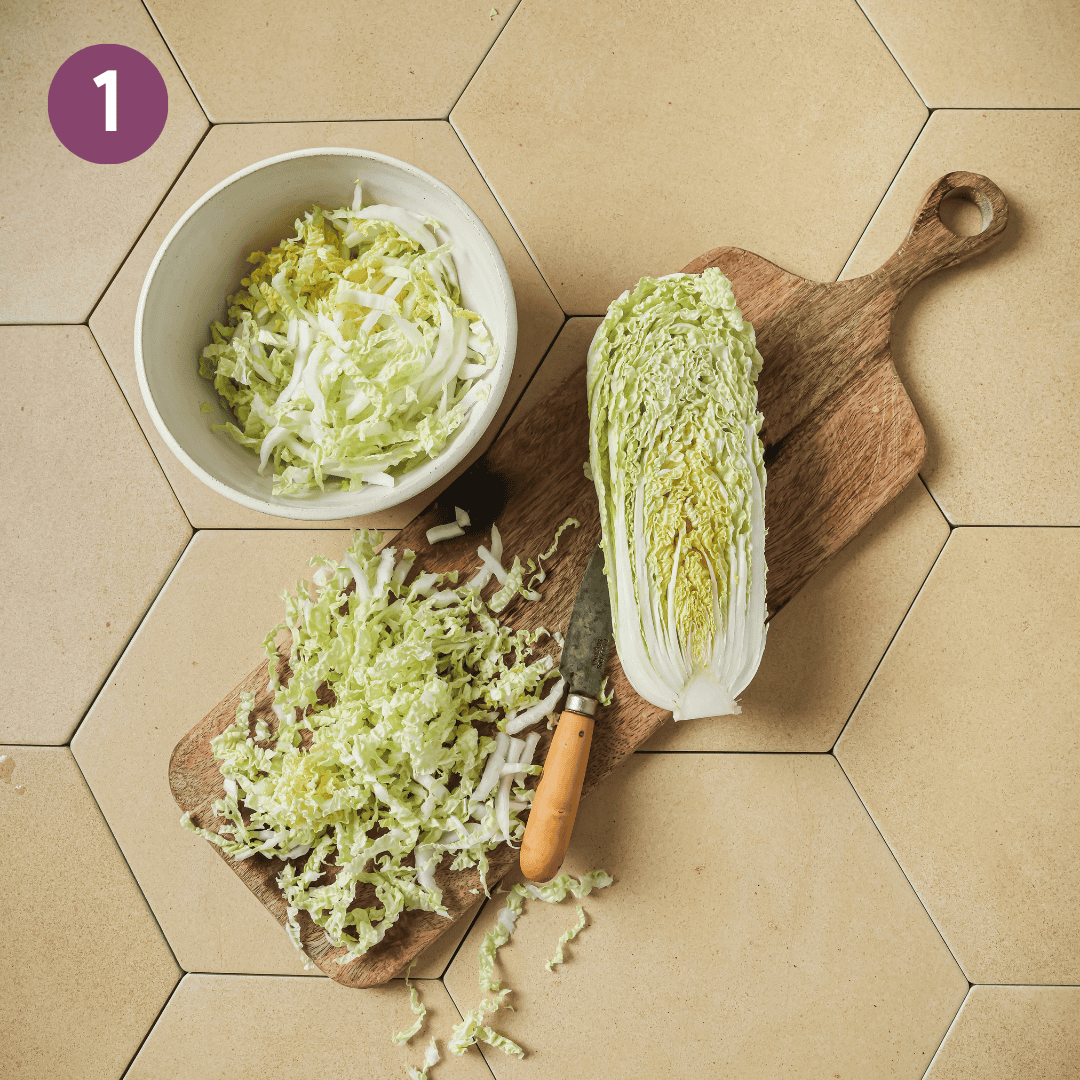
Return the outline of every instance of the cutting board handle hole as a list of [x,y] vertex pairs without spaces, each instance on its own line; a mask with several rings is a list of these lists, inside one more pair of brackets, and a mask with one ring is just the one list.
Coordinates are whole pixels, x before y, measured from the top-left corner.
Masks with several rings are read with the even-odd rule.
[[976,235],[984,231],[989,225],[993,217],[993,208],[988,198],[983,194],[970,187],[957,187],[948,192],[938,205],[938,216],[944,226],[956,236],[963,237]]

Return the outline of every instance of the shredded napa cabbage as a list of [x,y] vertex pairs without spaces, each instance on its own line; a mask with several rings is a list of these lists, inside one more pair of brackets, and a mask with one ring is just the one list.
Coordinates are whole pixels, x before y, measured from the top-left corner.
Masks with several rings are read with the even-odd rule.
[[[289,937],[301,949],[299,913],[305,911],[333,945],[347,950],[337,962],[345,963],[377,944],[406,909],[447,913],[435,871],[446,863],[453,872],[477,866],[486,890],[487,853],[501,842],[515,843],[525,832],[520,816],[533,798],[524,781],[541,770],[533,760],[540,733],[519,738],[505,729],[528,712],[534,724],[556,709],[558,702],[548,687],[557,676],[551,656],[536,654],[546,629],[515,631],[500,623],[474,583],[457,584],[457,574],[411,574],[415,554],[376,548],[380,535],[359,531],[341,561],[315,557],[314,591],[301,580],[295,596],[285,595],[286,620],[267,635],[274,717],[253,719],[254,695],[243,694],[234,723],[211,742],[223,778],[224,796],[213,805],[220,831],[196,827],[185,814],[182,822],[238,860],[258,855],[285,861],[276,879],[287,903]],[[291,632],[290,676],[279,680],[275,639],[285,628]]]
[[407,1042],[421,1030],[427,1013],[427,1008],[420,1000],[417,988],[410,983],[411,970],[415,963],[415,959],[409,966],[405,978],[405,982],[410,998],[410,1007],[416,1018],[412,1026],[391,1036],[391,1040],[394,1045],[400,1045]]
[[680,719],[740,712],[736,699],[757,671],[766,638],[764,489],[766,480],[760,432],[763,419],[757,408],[756,380],[762,365],[753,330],[736,305],[730,283],[717,268],[707,268],[701,275],[677,274],[659,279],[645,278],[611,305],[589,348],[590,467],[601,509],[602,535],[617,651],[629,681],[641,696]]
[[433,1035],[425,1052],[424,1065],[423,1070],[418,1070],[412,1066],[408,1067],[408,1073],[411,1080],[428,1080],[430,1069],[440,1061],[440,1055],[437,1046],[435,1037]]
[[586,916],[581,904],[577,905],[578,919],[576,923],[565,931],[558,940],[556,951],[552,958],[546,962],[546,967],[549,972],[554,972],[554,966],[565,962],[565,956],[564,951],[565,945],[574,939],[586,925]]
[[[461,1055],[472,1045],[480,1041],[513,1056],[524,1057],[524,1051],[519,1045],[485,1024],[485,1018],[502,1008],[510,1008],[505,1001],[512,990],[502,986],[494,971],[497,951],[509,940],[514,931],[526,897],[559,904],[568,894],[583,900],[592,890],[609,887],[614,881],[605,870],[593,870],[576,879],[568,874],[562,874],[543,885],[524,882],[514,885],[508,892],[506,904],[499,913],[495,927],[486,934],[479,948],[479,984],[483,997],[477,1009],[464,1015],[461,1023],[454,1028],[448,1045],[451,1052]],[[563,962],[563,945],[577,934],[584,925],[584,913],[579,904],[579,926],[561,937],[555,959],[547,965],[549,971],[555,962]]]
[[275,494],[301,495],[331,487],[355,491],[369,484],[392,487],[405,472],[438,455],[490,388],[486,377],[496,364],[498,348],[481,316],[463,307],[449,239],[438,239],[439,223],[401,208],[382,204],[362,208],[359,183],[351,207],[328,211],[316,207],[295,222],[296,235],[248,258],[255,268],[228,301],[227,324],[216,320],[210,327],[211,343],[201,352],[200,373],[211,381],[237,421],[214,426],[260,456],[260,472],[272,463]]

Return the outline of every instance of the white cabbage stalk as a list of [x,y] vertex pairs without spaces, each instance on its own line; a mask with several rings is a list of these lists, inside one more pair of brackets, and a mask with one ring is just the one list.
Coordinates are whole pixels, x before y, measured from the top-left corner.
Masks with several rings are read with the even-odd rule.
[[714,267],[698,275],[678,274],[659,279],[645,278],[611,305],[589,348],[590,467],[599,500],[615,642],[625,674],[639,695],[681,719],[739,713],[737,699],[756,673],[766,639],[764,490],[765,476],[755,382],[762,366],[753,330],[736,305],[729,281]]

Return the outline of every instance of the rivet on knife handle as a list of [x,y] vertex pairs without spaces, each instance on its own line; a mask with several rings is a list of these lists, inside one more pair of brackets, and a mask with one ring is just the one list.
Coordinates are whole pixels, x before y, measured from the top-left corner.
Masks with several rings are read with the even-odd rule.
[[576,817],[593,735],[594,721],[592,717],[567,710],[562,713],[546,759],[542,775],[533,800],[520,850],[520,866],[523,874],[532,881],[547,881],[556,875],[568,849]]

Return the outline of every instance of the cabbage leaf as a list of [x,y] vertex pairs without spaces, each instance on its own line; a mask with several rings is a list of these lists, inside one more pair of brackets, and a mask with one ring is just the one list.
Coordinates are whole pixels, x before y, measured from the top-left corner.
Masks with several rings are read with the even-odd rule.
[[752,326],[742,317],[728,280],[716,267],[697,275],[677,274],[658,279],[645,278],[611,305],[589,348],[587,377],[590,418],[590,467],[601,510],[602,535],[617,651],[628,680],[641,696],[680,719],[740,712],[736,699],[756,673],[766,640],[764,491],[766,482],[756,384],[762,363]]

